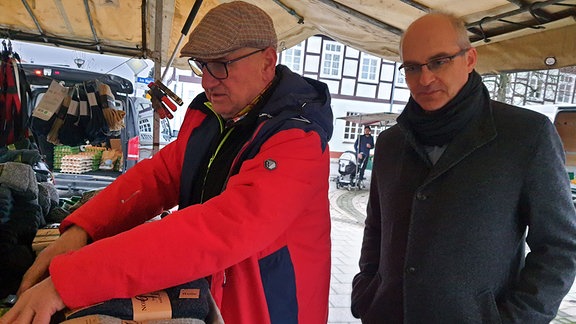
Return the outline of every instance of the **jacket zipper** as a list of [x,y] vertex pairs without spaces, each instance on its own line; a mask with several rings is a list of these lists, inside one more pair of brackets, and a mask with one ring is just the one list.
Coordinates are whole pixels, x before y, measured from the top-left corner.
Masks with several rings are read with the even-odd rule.
[[[234,128],[230,128],[224,136],[220,141],[215,151],[210,158],[205,175],[203,180],[203,184],[205,185],[208,174],[212,164],[217,154],[231,133]],[[223,119],[222,120],[221,116],[214,111],[211,104],[205,102],[205,105],[214,115],[217,119],[220,127],[220,137],[226,130]],[[203,198],[205,193],[204,188],[206,186],[202,186],[202,191],[200,199],[201,202],[205,202]]]

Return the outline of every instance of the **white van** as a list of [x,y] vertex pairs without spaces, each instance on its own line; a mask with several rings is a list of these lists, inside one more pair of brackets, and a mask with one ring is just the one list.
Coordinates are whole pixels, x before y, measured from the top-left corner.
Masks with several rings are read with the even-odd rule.
[[529,109],[544,114],[553,122],[562,141],[566,157],[566,168],[569,176],[573,183],[574,190],[576,190],[576,108],[576,104],[547,104],[545,105],[528,105],[521,108]]
[[558,105],[557,108],[554,120],[554,124],[562,140],[566,158],[566,168],[571,180],[574,180],[576,172],[576,105]]
[[[153,147],[153,117],[154,119],[153,109],[150,100],[140,97],[131,98],[135,105],[138,116],[139,142],[139,160],[140,160],[152,157]],[[172,129],[170,123],[167,119],[160,119],[159,146],[161,148],[173,140],[177,137],[178,131]]]

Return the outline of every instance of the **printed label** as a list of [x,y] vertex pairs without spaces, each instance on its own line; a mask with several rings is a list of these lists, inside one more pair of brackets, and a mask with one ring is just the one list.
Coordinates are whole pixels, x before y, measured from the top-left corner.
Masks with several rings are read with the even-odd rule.
[[74,100],[73,99],[70,103],[68,110],[68,115],[75,116],[79,115],[78,114],[79,106],[79,102]]
[[94,93],[88,92],[87,95],[88,102],[91,107],[96,106],[98,106],[97,99],[96,100],[96,95]]
[[139,295],[132,298],[133,312],[133,318],[135,321],[139,321],[163,319],[170,319],[172,316],[170,301],[166,292],[164,291],[155,292]]
[[80,108],[80,116],[90,116],[88,108],[88,103],[85,101],[81,101],[79,106]]
[[200,296],[200,289],[196,289],[190,288],[188,289],[181,289],[180,291],[179,298],[183,299],[187,298],[188,299],[198,299]]
[[68,88],[64,87],[59,83],[53,80],[48,89],[34,110],[31,116],[47,121],[59,110],[61,104],[68,93]]

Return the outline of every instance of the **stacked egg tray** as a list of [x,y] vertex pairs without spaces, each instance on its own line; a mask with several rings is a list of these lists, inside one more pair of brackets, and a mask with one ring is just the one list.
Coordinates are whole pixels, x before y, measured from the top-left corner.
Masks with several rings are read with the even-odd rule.
[[54,155],[53,159],[54,167],[55,170],[60,170],[61,168],[61,162],[63,157],[67,155],[76,154],[80,152],[80,148],[79,146],[71,147],[72,146],[56,145],[58,146],[54,146]]
[[101,160],[103,152],[107,149],[104,147],[100,147],[88,145],[85,148],[85,152],[88,154],[92,154],[93,156],[92,167],[92,171],[96,171],[99,170]]
[[79,174],[91,171],[93,170],[94,153],[88,153],[84,152],[84,153],[73,154],[64,156],[61,161],[61,172],[66,173]]

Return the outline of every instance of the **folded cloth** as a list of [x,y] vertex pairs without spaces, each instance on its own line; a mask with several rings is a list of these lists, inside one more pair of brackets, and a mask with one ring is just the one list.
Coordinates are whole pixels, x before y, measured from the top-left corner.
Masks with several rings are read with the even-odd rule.
[[0,155],[4,155],[7,151],[12,150],[35,149],[33,148],[35,148],[28,138],[24,137],[11,144],[7,146],[0,147]]
[[43,216],[46,217],[50,211],[53,207],[58,206],[59,196],[58,191],[52,183],[46,182],[38,182],[38,203],[42,209]]
[[0,223],[4,223],[8,221],[13,209],[13,199],[11,191],[9,188],[0,186]]
[[42,210],[36,200],[29,201],[25,201],[15,196],[13,212],[10,217],[9,223],[11,223],[14,231],[17,235],[19,244],[27,245],[31,245],[38,229],[46,225],[46,222],[42,214]]
[[103,190],[101,189],[97,189],[95,190],[87,191],[83,193],[80,199],[73,205],[68,208],[68,211],[71,213],[86,203],[100,192]]
[[[205,319],[209,312],[210,303],[209,286],[207,280],[203,278],[194,281],[162,290],[158,292],[143,294],[130,298],[120,298],[107,301],[90,306],[72,310],[67,314],[66,319],[76,318],[88,315],[102,314],[111,316],[126,320],[137,320],[145,316],[149,319],[190,318]],[[158,312],[144,311],[152,309],[159,304],[167,307]]]
[[60,223],[71,213],[57,205],[53,206],[49,212],[45,217],[45,221],[50,224],[53,223]]
[[61,322],[61,324],[205,324],[205,321],[199,319],[189,318],[183,318],[160,320],[132,321],[127,321],[116,317],[105,315],[89,315],[81,317],[72,319]]
[[33,165],[41,161],[42,157],[38,150],[26,149],[19,150],[9,150],[2,154],[0,154],[0,163],[11,162],[19,162],[24,163],[29,165]]
[[14,196],[21,196],[27,200],[37,199],[38,191],[36,176],[32,167],[27,164],[15,162],[7,162],[2,164],[3,167],[0,174],[0,185],[5,186],[11,189]]

